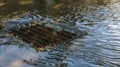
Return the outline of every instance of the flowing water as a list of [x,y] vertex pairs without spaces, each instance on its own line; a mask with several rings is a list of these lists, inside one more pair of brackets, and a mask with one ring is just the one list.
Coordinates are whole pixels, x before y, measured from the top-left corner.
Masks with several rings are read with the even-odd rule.
[[[78,13],[77,15],[79,16],[79,12],[81,16],[82,13],[82,17],[77,19],[73,18],[69,21],[75,20],[74,22],[74,26],[78,28],[86,30],[88,33],[89,34],[81,38],[78,38],[74,40],[67,44],[62,44],[58,46],[54,46],[54,48],[50,49],[49,49],[46,51],[41,51],[37,50],[37,48],[30,47],[28,43],[23,42],[15,37],[9,36],[8,35],[1,32],[0,35],[0,67],[120,67],[120,7],[120,2],[115,2],[117,3],[111,3],[106,5],[92,6],[88,6],[89,9],[93,11],[80,12],[78,8],[77,12],[73,11],[74,13]],[[70,19],[71,17],[71,15],[66,15],[68,14],[64,15],[68,17],[65,18]]]

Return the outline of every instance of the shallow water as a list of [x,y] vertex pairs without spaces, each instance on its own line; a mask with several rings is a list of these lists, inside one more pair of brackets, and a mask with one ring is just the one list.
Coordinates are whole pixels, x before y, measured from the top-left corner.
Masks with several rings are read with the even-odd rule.
[[[117,3],[112,3],[105,6],[99,5],[101,6],[89,6],[89,9],[94,9],[94,11],[90,11],[85,13],[83,13],[82,21],[79,19],[75,20],[74,26],[78,28],[86,30],[88,33],[89,34],[81,38],[78,38],[74,40],[67,44],[62,44],[58,46],[54,46],[54,48],[50,49],[49,49],[46,51],[38,51],[38,50],[34,48],[29,46],[29,44],[25,43],[18,39],[14,37],[5,35],[5,34],[1,32],[0,35],[0,67],[74,67],[100,67],[98,66],[105,67],[120,67],[120,22],[120,4],[119,2]],[[66,17],[70,17],[72,15],[70,15]],[[80,12],[78,11],[77,11],[78,13]],[[66,18],[69,19],[71,18]],[[67,21],[69,21],[68,19]]]

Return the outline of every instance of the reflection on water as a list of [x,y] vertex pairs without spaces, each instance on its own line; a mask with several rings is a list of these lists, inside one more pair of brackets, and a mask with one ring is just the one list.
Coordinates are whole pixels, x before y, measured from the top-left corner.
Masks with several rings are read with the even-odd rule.
[[[120,52],[119,47],[120,47],[119,28],[120,30],[119,23],[120,22],[119,15],[120,17],[119,12],[119,5],[120,3],[113,3],[106,6],[107,7],[101,6],[100,5],[98,9],[97,7],[97,10],[87,14],[88,15],[84,18],[86,19],[90,19],[91,22],[85,22],[85,24],[85,26],[83,21],[83,24],[79,26],[81,27],[82,25],[83,27],[88,29],[90,31],[90,35],[93,35],[91,36],[86,36],[85,38],[81,39],[76,39],[76,42],[83,44],[84,44],[84,47],[80,48],[80,49],[77,53],[75,52],[77,56],[79,56],[83,58],[88,61],[89,62],[96,64],[102,64],[104,66],[110,66],[114,67],[114,65],[118,66],[119,67],[120,65],[120,59],[119,61],[120,56]],[[86,24],[90,24],[91,23],[95,24],[91,26],[87,25]],[[79,55],[78,53],[79,51]],[[83,57],[82,56],[83,54]]]
[[0,66],[3,67],[33,67],[22,62],[26,59],[26,60],[30,60],[30,58],[35,59],[37,59],[38,55],[35,51],[36,50],[34,50],[30,48],[24,48],[26,47],[21,48],[15,45],[11,45],[5,46],[2,45],[0,48],[1,52],[0,53]]
[[64,13],[64,9],[60,10],[65,14],[60,13],[59,16],[54,17],[52,18],[59,22],[71,22],[65,24],[71,25],[71,23],[75,23],[72,25],[78,28],[88,31],[88,35],[83,37],[84,38],[78,38],[74,40],[67,44],[62,44],[58,46],[54,46],[54,48],[46,51],[37,51],[32,47],[31,47],[27,44],[23,42],[22,41],[10,36],[5,36],[1,31],[0,36],[0,67],[41,67],[75,67],[96,67],[100,66],[107,67],[120,67],[120,22],[120,2],[116,2],[118,3],[113,3],[105,5],[93,6],[88,6],[87,9],[89,11],[81,10],[80,6],[76,6],[76,4],[73,6],[71,7],[70,5],[66,7],[68,8],[72,8],[65,12]]
[[[56,9],[57,10],[64,6],[65,5],[67,5],[74,4],[74,3],[79,1],[80,3],[81,1],[81,5],[84,5],[86,2],[87,5],[96,4],[105,4],[111,1],[111,0],[110,1],[108,0],[102,1],[104,0],[91,0],[93,1],[89,0],[1,0],[0,3],[0,9],[1,7],[0,13],[3,14],[11,14],[15,12],[17,12],[17,14],[21,14],[22,11],[30,11],[36,9],[42,12],[41,14],[43,14],[43,15],[47,13],[47,16],[49,14],[53,15],[51,14],[56,15],[57,14],[56,11],[57,13]],[[41,8],[43,9],[40,9]]]

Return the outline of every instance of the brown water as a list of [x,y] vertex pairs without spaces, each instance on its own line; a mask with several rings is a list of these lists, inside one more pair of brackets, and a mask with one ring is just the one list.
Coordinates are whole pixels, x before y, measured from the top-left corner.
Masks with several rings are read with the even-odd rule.
[[[62,5],[54,9],[57,10],[52,13],[47,10],[53,9],[54,8],[49,7],[45,8],[46,7],[44,3],[44,6],[46,12],[42,11],[43,8],[39,7],[40,11],[42,15],[47,16],[45,15],[50,16],[55,20],[60,22],[64,22],[66,24],[82,29],[86,30],[88,33],[88,35],[87,35],[82,38],[78,38],[74,40],[67,44],[62,44],[58,46],[52,46],[54,47],[45,51],[40,51],[38,50],[43,48],[34,48],[32,47],[15,37],[9,36],[1,32],[0,35],[0,67],[101,67],[120,67],[120,23],[120,2],[112,3],[101,5],[96,5],[97,1],[95,0],[94,3],[91,1],[87,0],[87,6],[82,5],[84,6],[78,5],[83,2],[83,1],[73,5],[73,1],[72,3],[72,7],[71,4],[70,6],[71,2],[62,2],[63,3],[68,4],[65,6],[61,4],[61,2],[53,2],[51,3],[58,4],[55,6]],[[15,15],[12,11],[12,13],[6,13],[7,15],[7,17],[15,16],[17,14],[18,16],[19,14],[19,10]],[[22,11],[23,10],[21,13],[32,11],[30,10],[24,11],[23,9],[19,9]],[[91,3],[92,5],[91,7],[90,5]],[[53,4],[52,7],[54,6]]]

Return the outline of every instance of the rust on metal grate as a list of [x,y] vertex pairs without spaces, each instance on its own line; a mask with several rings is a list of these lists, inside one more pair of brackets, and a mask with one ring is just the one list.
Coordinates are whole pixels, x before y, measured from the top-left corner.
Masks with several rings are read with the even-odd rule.
[[15,36],[19,36],[22,40],[28,43],[32,43],[33,45],[37,47],[49,45],[54,44],[58,44],[69,41],[70,40],[75,38],[77,36],[75,34],[67,32],[68,31],[59,31],[59,32],[49,28],[44,27],[40,25],[34,25],[36,26],[32,26],[24,29],[14,30],[12,30],[12,34],[13,32]]

